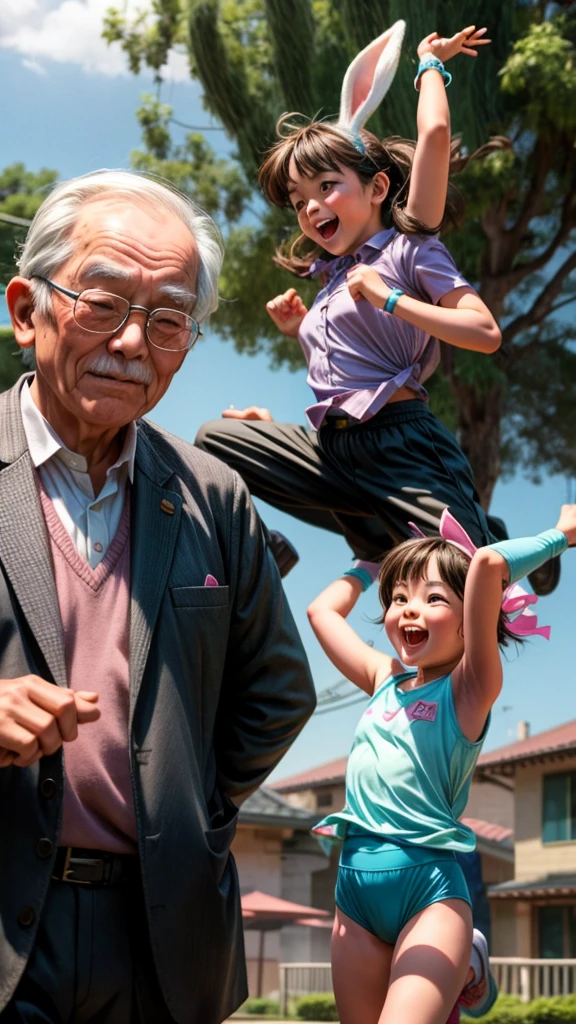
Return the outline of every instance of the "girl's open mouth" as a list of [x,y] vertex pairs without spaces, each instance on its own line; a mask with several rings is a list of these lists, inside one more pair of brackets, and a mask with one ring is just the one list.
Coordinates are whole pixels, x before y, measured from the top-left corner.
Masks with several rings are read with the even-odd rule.
[[401,631],[404,642],[407,648],[415,648],[421,646],[428,638],[428,631],[415,627],[410,626],[408,627],[402,627]]
[[338,227],[339,223],[339,219],[337,218],[328,219],[317,224],[316,227],[324,240],[328,240],[332,238]]

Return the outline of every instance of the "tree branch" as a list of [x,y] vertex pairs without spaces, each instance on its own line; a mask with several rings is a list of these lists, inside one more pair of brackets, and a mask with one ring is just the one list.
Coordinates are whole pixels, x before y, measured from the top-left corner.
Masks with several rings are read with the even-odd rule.
[[546,265],[556,251],[567,239],[576,226],[576,189],[568,193],[563,204],[560,225],[556,234],[546,249],[537,257],[520,265],[505,276],[510,283],[510,290],[516,287],[523,280]]
[[502,339],[503,345],[508,345],[517,334],[529,328],[539,324],[551,313],[554,300],[561,292],[565,281],[576,267],[576,252],[572,252],[555,273],[536,299],[529,310],[512,321],[502,332]]
[[553,145],[549,145],[539,138],[536,144],[534,155],[534,172],[521,210],[514,226],[506,233],[507,239],[506,250],[515,252],[519,246],[532,218],[537,215],[540,209],[547,176],[550,168],[551,158],[554,151]]

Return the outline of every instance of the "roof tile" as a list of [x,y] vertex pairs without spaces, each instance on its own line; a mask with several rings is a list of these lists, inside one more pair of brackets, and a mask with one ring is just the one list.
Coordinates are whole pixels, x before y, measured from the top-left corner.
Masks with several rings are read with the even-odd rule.
[[477,764],[479,768],[497,765],[506,762],[520,760],[558,751],[576,748],[576,718],[562,725],[515,742],[480,755]]

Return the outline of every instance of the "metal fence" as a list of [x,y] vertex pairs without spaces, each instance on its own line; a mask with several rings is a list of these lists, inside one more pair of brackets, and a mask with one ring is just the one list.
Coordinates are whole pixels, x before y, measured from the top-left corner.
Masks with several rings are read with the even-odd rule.
[[[543,996],[567,995],[576,992],[576,959],[528,959],[513,957],[491,957],[490,962],[493,973],[501,993],[519,996],[525,1002]],[[283,1015],[287,1012],[289,1001],[311,993],[332,991],[331,967],[329,963],[281,963],[279,967],[280,973],[280,1004]]]

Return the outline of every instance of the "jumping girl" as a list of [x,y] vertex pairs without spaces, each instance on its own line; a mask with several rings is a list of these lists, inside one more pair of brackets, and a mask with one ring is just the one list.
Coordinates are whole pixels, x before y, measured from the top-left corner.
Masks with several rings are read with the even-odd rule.
[[[557,527],[533,538],[506,541],[478,549],[447,511],[443,513],[439,537],[406,541],[384,558],[379,581],[384,627],[399,661],[365,645],[345,620],[370,580],[361,568],[349,570],[316,599],[307,612],[315,634],[336,668],[372,698],[358,725],[347,767],[345,808],[325,818],[314,830],[322,836],[344,839],[336,891],[336,914],[332,942],[333,982],[341,1024],[444,1024],[467,977],[472,929],[470,897],[454,853],[474,849],[474,833],[459,820],[466,804],[473,771],[488,727],[490,711],[503,686],[499,648],[511,637],[550,633],[527,607],[537,599],[512,584],[576,542],[576,505],[563,506]],[[513,610],[522,612],[513,622],[508,616]]]
[[[424,383],[439,363],[439,338],[456,347],[490,354],[500,345],[500,331],[489,310],[461,274],[435,233],[461,212],[462,204],[453,190],[447,191],[451,146],[444,63],[458,53],[472,54],[487,41],[484,29],[467,28],[449,40],[430,35],[418,46],[418,143],[393,137],[382,141],[360,127],[379,103],[392,78],[405,23],[399,23],[358,55],[344,79],[340,119],[336,124],[321,120],[294,128],[292,114],[279,122],[280,139],[265,159],[259,178],[265,194],[272,203],[294,209],[302,234],[287,256],[279,252],[275,261],[296,273],[318,275],[324,285],[309,311],[293,288],[269,303],[267,309],[280,331],[300,341],[309,369],[309,381],[317,400],[307,411],[310,428],[273,422],[267,409],[226,410],[224,419],[203,425],[196,443],[238,470],[255,495],[305,521],[344,535],[357,558],[374,562],[411,534],[407,522],[413,519],[426,534],[437,533],[441,512],[447,505],[479,545],[506,534],[488,522],[478,502],[470,466],[451,434],[429,411]],[[284,575],[298,558],[274,536],[272,547]],[[539,594],[552,589],[553,581],[532,580]],[[313,247],[303,254],[301,245],[309,240]],[[321,252],[333,259],[317,259]]]

